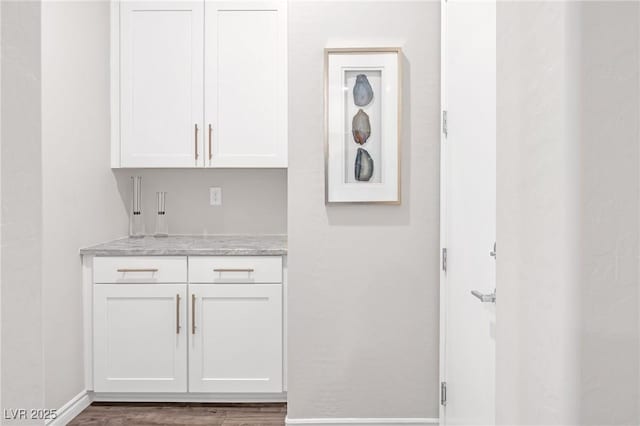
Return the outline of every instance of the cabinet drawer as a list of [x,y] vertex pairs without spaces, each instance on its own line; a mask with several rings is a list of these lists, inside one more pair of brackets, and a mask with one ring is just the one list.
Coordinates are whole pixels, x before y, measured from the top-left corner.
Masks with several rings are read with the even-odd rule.
[[187,262],[186,257],[168,257],[164,256],[154,257],[95,257],[93,271],[95,283],[187,283]]
[[222,256],[218,257],[189,257],[189,281],[192,283],[282,283],[282,258],[278,256],[248,256],[244,257],[234,256]]

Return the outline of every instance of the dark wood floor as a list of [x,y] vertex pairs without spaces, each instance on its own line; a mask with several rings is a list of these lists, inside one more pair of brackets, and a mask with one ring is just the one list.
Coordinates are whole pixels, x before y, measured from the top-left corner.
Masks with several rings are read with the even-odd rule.
[[162,403],[94,403],[73,420],[68,425],[81,426],[123,426],[134,425],[138,426],[173,425],[208,425],[239,426],[250,425],[281,426],[285,424],[286,404],[282,403],[256,404],[228,404]]

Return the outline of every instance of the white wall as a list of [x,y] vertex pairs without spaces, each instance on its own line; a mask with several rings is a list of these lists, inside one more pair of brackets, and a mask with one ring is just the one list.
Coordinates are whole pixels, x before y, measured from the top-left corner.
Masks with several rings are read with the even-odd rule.
[[[154,232],[156,212],[156,191],[168,191],[166,201],[169,232],[173,234],[287,234],[287,171],[282,169],[247,169],[203,170],[174,169],[162,170],[143,169],[133,170],[115,170],[123,205],[129,207],[131,202],[131,176],[138,175],[143,177],[143,213],[146,225],[146,232],[150,234]],[[209,201],[209,187],[222,187],[222,206],[210,206]]]
[[497,278],[497,419],[499,424],[638,424],[638,210],[639,172],[638,121],[640,117],[638,75],[639,59],[638,2],[499,2],[497,13],[498,122],[497,127],[498,166],[497,237],[499,250]]
[[127,211],[120,198],[116,179],[109,167],[110,140],[109,101],[109,3],[105,1],[97,2],[52,2],[42,3],[42,165],[43,283],[45,378],[45,403],[48,408],[58,408],[84,389],[82,335],[82,298],[79,248],[127,234]]
[[[289,225],[289,417],[293,419],[327,417],[438,417],[439,209],[440,6],[438,2],[320,1],[292,1],[289,10]],[[402,204],[398,206],[364,205],[324,206],[323,108],[323,48],[341,46],[400,46],[404,50],[402,141]]]
[[574,391],[579,382],[579,345],[576,297],[580,294],[577,279],[577,222],[578,205],[577,182],[578,176],[577,141],[573,133],[571,111],[568,103],[571,79],[566,56],[571,51],[566,30],[568,5],[564,3],[525,3],[498,2],[497,11],[497,239],[499,250],[497,262],[497,336],[496,361],[497,367],[496,398],[497,420],[498,424],[578,424],[578,397]]
[[[3,228],[1,203],[2,197],[2,150],[0,147],[0,322],[2,318],[2,298],[1,294],[2,286],[2,228]],[[0,411],[3,411],[4,406],[2,402],[2,385],[1,387],[2,379],[2,328],[0,324]],[[0,60],[0,146],[2,142],[2,127],[1,129],[2,115],[1,111],[2,109],[2,70],[2,60]],[[0,58],[2,53],[2,30],[1,32],[2,24],[2,6],[0,3]]]
[[[2,409],[39,408],[43,406],[42,291],[42,242],[41,209],[42,205],[41,152],[41,117],[40,108],[41,84],[40,61],[40,2],[2,2],[1,43],[2,56],[1,97],[1,152],[2,218],[1,239],[2,251],[1,268],[2,302],[0,323],[2,328]],[[20,424],[34,424],[34,420],[21,420]],[[3,423],[15,423],[3,419]]]
[[[581,287],[580,310],[581,329],[580,342],[582,352],[580,386],[580,424],[640,424],[638,383],[639,333],[638,323],[639,259],[640,182],[637,177],[640,170],[640,142],[638,138],[640,119],[640,3],[596,1],[582,4],[578,13],[580,24],[580,96],[578,100],[581,130],[580,163],[580,279]],[[616,395],[610,392],[611,387],[617,389]]]

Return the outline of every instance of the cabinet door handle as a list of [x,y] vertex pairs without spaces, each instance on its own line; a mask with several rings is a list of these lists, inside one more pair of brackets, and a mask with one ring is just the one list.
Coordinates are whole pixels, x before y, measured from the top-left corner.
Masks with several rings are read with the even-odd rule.
[[198,151],[198,127],[197,122],[194,126],[194,136],[195,154],[195,160],[198,160],[199,156]]
[[214,272],[246,272],[250,273],[255,271],[254,270],[253,268],[241,268],[237,269],[229,268],[222,268],[220,269],[213,269]]
[[212,129],[213,129],[211,124],[209,124],[208,127],[208,139],[209,157],[210,162],[212,158],[213,157],[212,152]]
[[117,272],[127,273],[125,272],[151,272],[153,273],[158,272],[158,268],[120,268],[116,270],[118,271]]
[[180,299],[181,299],[179,294],[177,294],[176,297],[176,334],[179,334],[180,332],[181,327],[180,322]]
[[192,334],[196,335],[195,334],[196,326],[195,321],[195,317],[196,295],[194,294],[192,294],[192,308],[191,312],[192,316]]

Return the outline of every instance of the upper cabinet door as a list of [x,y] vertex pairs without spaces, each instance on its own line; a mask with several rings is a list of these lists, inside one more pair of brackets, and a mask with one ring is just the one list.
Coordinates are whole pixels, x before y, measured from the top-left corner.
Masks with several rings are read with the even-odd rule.
[[286,1],[238,1],[205,1],[205,124],[206,166],[219,167],[287,167],[287,118]]
[[203,71],[204,5],[202,1],[145,1],[143,2],[120,2],[120,56],[120,167],[191,167],[204,165],[203,140]]

